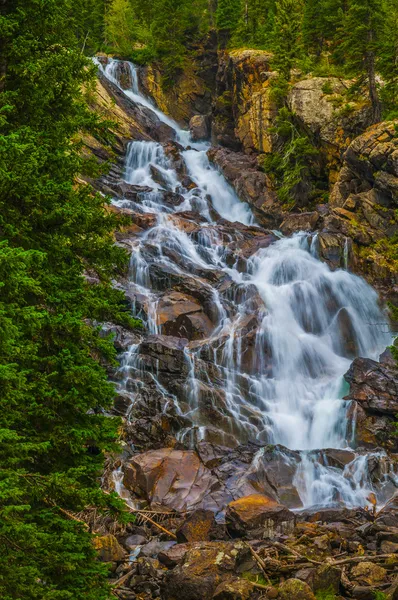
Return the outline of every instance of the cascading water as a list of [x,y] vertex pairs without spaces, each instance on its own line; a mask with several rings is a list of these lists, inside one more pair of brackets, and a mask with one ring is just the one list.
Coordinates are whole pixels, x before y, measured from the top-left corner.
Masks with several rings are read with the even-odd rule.
[[[160,383],[155,372],[151,373],[158,390],[177,406],[176,410],[191,423],[180,431],[181,441],[206,439],[216,428],[224,444],[251,439],[300,451],[294,483],[304,506],[327,505],[339,500],[349,506],[364,505],[373,487],[368,472],[369,453],[355,455],[342,470],[328,464],[321,451],[328,448],[343,449],[350,447],[349,404],[342,399],[345,394],[344,374],[356,356],[378,358],[390,341],[390,335],[374,325],[385,320],[379,308],[376,292],[360,278],[344,270],[332,271],[317,258],[317,238],[304,233],[278,240],[244,260],[244,267],[229,259],[216,223],[218,217],[249,226],[255,223],[248,205],[242,203],[220,173],[210,164],[206,153],[210,144],[189,142],[189,132],[182,130],[140,93],[136,68],[130,64],[132,88],[124,92],[131,100],[154,111],[158,118],[172,127],[182,149],[183,171],[193,185],[187,185],[160,143],[134,141],[129,144],[126,160],[125,182],[144,188],[138,195],[140,201],[116,201],[139,212],[156,215],[156,223],[136,239],[131,256],[131,287],[141,298],[140,302],[150,333],[163,333],[158,311],[159,298],[151,274],[151,264],[169,274],[196,280],[211,301],[209,311],[214,329],[203,343],[194,342],[186,346],[187,375],[184,398],[178,398]],[[123,377],[123,383],[134,399],[135,379],[139,373],[139,347],[135,347],[124,359],[123,373],[131,367],[130,377]],[[189,211],[199,215],[195,230],[191,234],[179,222],[178,215]],[[219,417],[216,424],[204,414],[201,405],[205,394],[217,408]],[[111,60],[103,70],[105,76],[118,85],[116,61]],[[179,194],[183,200],[174,206],[164,202],[164,192]],[[231,292],[221,295],[219,274],[229,278]],[[203,367],[212,364],[210,376]],[[249,337],[252,350],[249,354]]]

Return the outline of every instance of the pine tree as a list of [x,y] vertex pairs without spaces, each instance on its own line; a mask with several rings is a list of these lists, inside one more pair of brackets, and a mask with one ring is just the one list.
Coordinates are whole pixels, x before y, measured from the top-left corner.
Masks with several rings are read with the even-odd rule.
[[306,49],[315,53],[318,59],[326,46],[330,46],[333,42],[337,31],[344,15],[346,0],[305,0],[303,20],[303,42]]
[[105,14],[105,32],[106,42],[121,56],[125,58],[131,57],[133,51],[134,45],[137,40],[136,27],[137,25],[132,5],[130,4],[129,0],[112,0]]
[[374,124],[381,120],[381,104],[377,87],[376,76],[376,69],[385,18],[383,4],[378,0],[351,0],[343,25],[344,38],[339,50],[341,55],[345,58],[346,64],[353,74],[360,76],[363,80],[367,79],[369,97],[372,108],[372,120]]
[[240,19],[235,31],[233,42],[242,45],[251,45],[257,47],[267,47],[270,41],[270,37],[273,27],[273,22],[275,10],[275,0],[244,0]]
[[226,42],[236,29],[238,25],[242,9],[242,0],[218,0],[216,12],[216,24],[218,29],[222,34]]
[[[114,362],[114,350],[110,339],[103,339],[90,322],[112,319],[128,323],[130,318],[124,313],[121,295],[112,288],[110,280],[124,269],[126,257],[113,243],[114,218],[105,209],[104,200],[87,186],[77,186],[76,177],[90,167],[81,156],[81,132],[101,132],[102,126],[86,107],[81,88],[89,86],[93,73],[75,36],[78,23],[72,19],[70,0],[14,0],[6,5],[0,23],[5,72],[0,99],[1,142],[0,161],[0,596],[3,600],[104,600],[109,597],[106,569],[96,559],[90,534],[81,524],[67,517],[68,511],[79,511],[90,505],[112,509],[118,506],[117,500],[102,493],[98,485],[105,451],[113,449],[118,422],[102,416],[101,408],[110,408],[115,392],[100,361]],[[99,284],[90,286],[84,277],[85,270],[97,275]]]
[[398,6],[396,0],[385,0],[384,7],[384,13],[385,17],[383,27],[383,31],[379,46],[379,52],[378,69],[385,83],[385,87],[381,91],[384,107],[388,117],[396,117],[398,113]]
[[290,72],[296,61],[302,54],[302,39],[301,41],[302,29],[303,6],[300,0],[277,0],[273,34],[273,49],[275,57],[274,64],[276,68],[284,79],[288,81],[290,77]]

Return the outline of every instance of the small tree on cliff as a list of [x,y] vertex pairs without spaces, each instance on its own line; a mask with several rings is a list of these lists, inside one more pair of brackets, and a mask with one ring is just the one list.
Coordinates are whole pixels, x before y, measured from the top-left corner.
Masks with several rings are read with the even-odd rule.
[[374,124],[381,120],[381,104],[376,82],[376,67],[379,56],[381,39],[385,17],[383,3],[379,0],[352,0],[343,23],[344,40],[341,45],[339,52],[344,58],[349,69],[354,73],[360,75],[360,80],[367,80],[369,97],[372,105],[372,120]]

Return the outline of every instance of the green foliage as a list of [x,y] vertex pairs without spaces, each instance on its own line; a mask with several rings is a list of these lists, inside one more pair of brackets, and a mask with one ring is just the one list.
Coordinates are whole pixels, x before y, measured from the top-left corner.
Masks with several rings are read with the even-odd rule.
[[300,133],[295,126],[293,114],[283,107],[279,112],[276,121],[276,125],[272,132],[277,136],[279,149],[273,153],[267,155],[264,161],[264,170],[273,177],[279,199],[284,203],[291,204],[303,197],[309,196],[311,191],[311,161],[318,153],[307,136]]
[[136,41],[137,41],[136,25],[132,4],[127,0],[113,0],[105,12],[105,37],[106,43],[110,45],[118,55],[128,59],[131,55]]
[[268,47],[270,43],[271,34],[273,30],[273,24],[275,13],[275,0],[245,0],[238,15],[240,17],[237,25],[234,29],[234,34],[231,41],[231,46],[248,46],[256,48]]
[[302,56],[302,33],[301,35],[303,12],[303,5],[301,0],[276,0],[276,9],[272,39],[272,47],[275,56],[273,64],[276,69],[285,80],[289,82],[290,76],[290,72],[298,58]]
[[376,74],[376,69],[385,17],[383,3],[378,0],[351,0],[347,11],[344,17],[340,31],[341,42],[335,53],[342,59],[351,73],[360,76],[367,81],[373,113],[373,121],[378,122],[381,118],[381,105],[377,89]]
[[237,27],[240,18],[242,7],[241,0],[218,0],[217,4],[216,15],[216,20],[217,28],[221,31],[225,31],[230,34],[234,32]]
[[[98,486],[105,452],[115,448],[118,420],[104,417],[102,412],[113,404],[114,388],[107,380],[104,363],[115,364],[115,353],[111,339],[103,338],[90,322],[110,320],[132,325],[121,294],[112,288],[111,280],[125,269],[126,255],[114,245],[112,233],[118,222],[106,209],[103,198],[88,187],[75,185],[76,176],[92,168],[81,156],[81,134],[85,131],[100,135],[104,126],[86,108],[81,88],[89,86],[94,70],[81,52],[81,38],[75,39],[82,21],[73,18],[73,4],[67,0],[13,0],[0,20],[0,36],[3,42],[3,59],[7,67],[0,98],[0,113],[2,121],[0,153],[0,542],[0,597],[5,600],[101,600],[109,597],[106,569],[96,561],[91,536],[80,523],[68,518],[67,511],[78,511],[90,505],[116,513],[121,509],[117,497],[103,495]],[[88,285],[84,272],[97,275],[98,285]]]
[[330,589],[330,590],[319,591],[315,593],[316,600],[336,600],[337,596],[333,590],[334,589]]

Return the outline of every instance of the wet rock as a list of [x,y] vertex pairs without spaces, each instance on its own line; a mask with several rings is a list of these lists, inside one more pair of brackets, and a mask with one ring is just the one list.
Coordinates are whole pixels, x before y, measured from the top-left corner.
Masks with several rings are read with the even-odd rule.
[[190,133],[193,141],[198,141],[207,140],[210,135],[210,124],[209,117],[204,115],[196,115],[191,118],[189,125]]
[[285,507],[269,497],[259,494],[252,495],[243,497],[230,503],[227,507],[226,514],[227,527],[230,532],[241,535],[245,535],[248,531],[263,528],[264,533],[264,537],[273,537],[277,534],[287,533],[294,528],[295,518],[294,514]]
[[131,396],[127,392],[117,393],[112,411],[117,415],[121,416],[125,416],[128,412],[129,408],[132,406],[133,400]]
[[185,295],[178,292],[173,292],[163,295],[157,306],[157,323],[161,328],[162,332],[167,335],[183,338],[190,340],[201,339],[209,337],[214,327],[209,318],[203,311],[201,304],[191,296]]
[[273,190],[270,182],[266,174],[260,170],[255,160],[242,153],[233,152],[224,148],[214,148],[208,151],[209,159],[220,168],[226,178],[234,187],[239,197],[250,205],[256,217],[262,225],[273,228],[280,225],[282,219],[281,207]]
[[139,342],[142,336],[136,331],[132,331],[121,326],[115,325],[111,323],[104,323],[101,328],[101,337],[111,335],[114,337],[113,342],[115,347],[118,352],[125,352],[130,346]]
[[213,511],[198,509],[190,515],[176,531],[177,540],[179,543],[190,542],[208,541],[211,537],[211,532],[215,530],[216,524]]
[[292,233],[302,231],[307,231],[311,232],[315,230],[317,226],[320,216],[318,212],[314,211],[314,212],[291,214],[284,220],[280,227],[281,231],[286,235],[292,235]]
[[145,137],[141,134],[142,136],[132,135],[133,139],[151,139],[160,142],[166,142],[175,138],[175,130],[165,123],[161,121],[151,109],[144,107],[135,103],[126,96],[122,90],[103,75],[99,74],[101,84],[118,105],[129,118],[134,120],[144,132]]
[[351,573],[351,578],[358,582],[360,584],[373,586],[377,584],[381,583],[386,579],[387,575],[387,571],[382,567],[374,563],[368,562],[360,562],[352,568]]
[[169,449],[162,449],[145,453],[132,458],[124,470],[124,486],[150,503],[155,503],[178,511],[191,510],[204,505],[209,501],[208,496],[211,491],[212,486],[216,484],[216,480],[201,462],[195,452]]
[[151,541],[145,544],[141,549],[140,556],[151,557],[155,558],[161,553],[166,552],[173,547],[177,543],[174,541],[167,541],[163,542],[159,541]]
[[253,596],[255,589],[252,583],[244,579],[233,579],[233,580],[221,583],[216,589],[213,596],[213,600],[250,600]]
[[128,549],[131,549],[136,547],[137,546],[141,546],[147,543],[147,539],[144,535],[134,534],[136,535],[131,535],[126,538],[124,542],[124,546]]
[[93,540],[94,546],[98,553],[99,559],[104,562],[118,562],[124,560],[126,554],[124,549],[119,543],[114,535],[110,534],[106,534],[108,535],[94,537]]
[[168,373],[179,373],[183,374],[188,372],[188,368],[185,357],[184,349],[188,342],[186,339],[169,336],[159,335],[149,335],[142,343],[140,347],[140,351],[142,363],[148,368],[158,371],[164,371]]
[[378,363],[370,359],[360,358],[356,358],[344,378],[350,383],[350,392],[346,399],[356,400],[365,410],[388,415],[394,417],[398,412],[398,369],[388,364],[384,364]]
[[298,579],[289,579],[279,587],[279,596],[280,600],[316,600],[314,595],[309,585],[302,581]]

